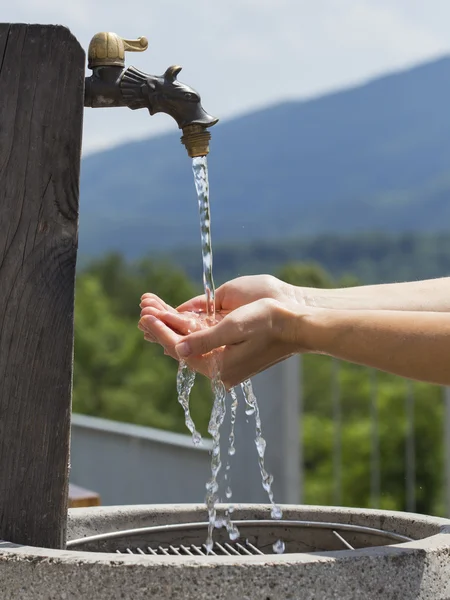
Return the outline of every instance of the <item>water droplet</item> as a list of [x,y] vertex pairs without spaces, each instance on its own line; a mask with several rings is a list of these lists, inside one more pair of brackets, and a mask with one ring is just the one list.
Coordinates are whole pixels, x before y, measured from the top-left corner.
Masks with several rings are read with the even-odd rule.
[[245,410],[246,415],[249,416],[253,415],[255,412],[255,408],[251,407],[253,408],[249,408]]
[[232,491],[230,487],[227,487],[225,494],[228,500],[229,499],[232,497]]
[[272,508],[271,513],[271,517],[274,519],[281,519],[283,515],[282,510],[278,505],[273,505]]
[[239,537],[239,533],[238,529],[234,527],[234,528],[230,530],[229,534],[229,538],[233,541],[237,540]]
[[234,455],[236,451],[234,447],[229,447],[228,449],[228,453],[231,457],[232,456]]
[[279,540],[273,544],[273,549],[275,553],[280,554],[284,553],[285,549],[285,545],[283,541],[281,540]]

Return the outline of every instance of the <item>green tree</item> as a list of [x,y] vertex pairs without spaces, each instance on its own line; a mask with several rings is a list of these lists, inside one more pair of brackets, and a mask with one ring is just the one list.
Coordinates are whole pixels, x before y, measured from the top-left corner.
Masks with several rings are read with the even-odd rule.
[[350,287],[359,285],[360,283],[354,275],[346,274],[335,280],[326,269],[319,264],[314,262],[289,262],[276,272],[276,276],[282,280],[293,285],[323,289],[343,287]]
[[284,281],[293,285],[318,288],[329,288],[334,287],[334,283],[331,277],[323,267],[316,263],[311,262],[307,263],[292,262],[287,264],[277,271],[276,275]]
[[[177,401],[176,385],[177,363],[165,355],[159,345],[146,343],[137,327],[140,297],[144,291],[153,291],[175,306],[199,291],[183,273],[169,263],[146,259],[129,265],[120,255],[109,255],[90,264],[77,275],[75,333],[74,410],[86,414],[186,433],[183,411]],[[333,358],[306,354],[303,358],[303,438],[305,469],[305,499],[307,503],[334,504],[333,460],[336,431],[333,416]],[[370,506],[371,427],[371,371],[358,365],[340,363],[339,376],[342,412],[342,504],[352,506]],[[376,401],[379,415],[379,435],[381,470],[381,508],[405,509],[405,451],[407,428],[405,406],[406,380],[378,372]],[[416,475],[417,511],[442,515],[443,507],[442,481],[443,445],[441,426],[444,411],[439,387],[415,383],[415,405]],[[348,277],[336,280],[317,263],[288,263],[277,275],[295,285],[323,288],[357,284],[356,278]],[[198,375],[191,399],[191,412],[198,429],[205,435],[210,414],[212,397],[209,381]]]
[[[178,431],[185,432],[184,415],[177,401],[176,384],[177,363],[165,355],[158,345],[145,342],[142,333],[137,328],[139,309],[135,303],[135,315],[130,318],[131,307],[111,296],[111,285],[107,291],[102,287],[102,279],[89,270],[77,277],[75,321],[74,380],[73,407],[75,411],[101,417]],[[199,375],[192,396],[192,413],[200,431],[206,431],[211,401],[209,382]],[[135,280],[125,289],[128,274],[119,286],[120,296],[127,297],[126,289],[133,294],[137,287]],[[170,272],[166,267],[168,280],[172,281]],[[190,286],[185,282],[185,290]]]
[[168,262],[157,261],[147,258],[128,264],[121,255],[112,253],[91,263],[82,273],[94,276],[99,282],[102,289],[107,296],[116,313],[131,319],[137,319],[139,315],[139,305],[142,294],[146,292],[153,292],[175,307],[201,291],[186,277],[184,272]]

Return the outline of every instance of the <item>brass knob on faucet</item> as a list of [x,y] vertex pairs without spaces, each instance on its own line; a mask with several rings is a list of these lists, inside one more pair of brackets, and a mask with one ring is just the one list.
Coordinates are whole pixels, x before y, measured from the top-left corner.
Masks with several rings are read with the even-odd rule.
[[108,32],[100,32],[93,37],[89,45],[88,54],[88,67],[92,69],[103,66],[114,66],[125,67],[125,51],[140,52],[145,51],[148,47],[148,41],[146,37],[141,37],[135,40],[126,40],[114,33]]
[[195,124],[185,126],[182,130],[184,135],[181,138],[181,143],[185,146],[189,156],[192,158],[206,156],[209,152],[209,142],[211,138],[210,132],[203,126]]

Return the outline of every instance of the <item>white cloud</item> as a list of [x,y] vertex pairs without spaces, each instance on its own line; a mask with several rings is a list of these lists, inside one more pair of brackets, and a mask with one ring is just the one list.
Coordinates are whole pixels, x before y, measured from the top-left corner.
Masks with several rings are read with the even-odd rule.
[[377,52],[382,56],[390,55],[393,60],[408,60],[436,53],[444,50],[446,45],[444,39],[419,22],[411,22],[407,15],[403,14],[396,8],[394,3],[389,7],[378,4],[368,0],[333,0],[335,11],[331,20],[326,21],[326,31],[339,43],[356,51],[362,52],[366,51]]
[[[94,32],[105,30],[114,31],[125,37],[148,36],[150,43],[149,50],[141,55],[129,55],[128,62],[149,73],[162,73],[168,65],[178,63],[184,67],[180,79],[198,89],[206,109],[221,118],[287,98],[302,97],[338,87],[448,51],[450,43],[446,25],[450,20],[450,2],[446,0],[427,0],[423,2],[408,0],[214,0],[151,0],[130,0],[126,3],[112,3],[108,0],[65,2],[58,0],[17,0],[2,7],[2,20],[7,21],[62,23],[70,28],[85,48]],[[151,118],[143,111],[86,109],[85,126],[85,149],[91,149],[176,127],[167,116],[157,115]]]

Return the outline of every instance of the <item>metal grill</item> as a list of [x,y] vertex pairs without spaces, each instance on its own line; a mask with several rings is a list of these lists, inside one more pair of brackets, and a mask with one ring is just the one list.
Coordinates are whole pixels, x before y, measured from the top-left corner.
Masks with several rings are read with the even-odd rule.
[[[177,547],[170,545],[167,547],[160,546],[156,549],[148,546],[145,548],[137,547],[132,549],[127,547],[125,551],[120,550],[116,550],[116,553],[121,554],[158,555],[200,556],[205,556],[209,554],[204,543],[200,546],[193,544],[189,546],[181,545]],[[265,554],[247,540],[242,543],[237,542],[233,543],[229,543],[225,542],[222,544],[218,542],[214,543],[212,550],[210,550],[209,555],[236,556],[264,555]]]
[[[273,544],[282,539],[287,553],[335,551],[340,550],[353,550],[369,547],[381,546],[412,541],[409,537],[393,532],[374,528],[342,523],[329,523],[308,521],[268,520],[233,521],[240,531],[240,538],[233,542],[229,540],[225,529],[216,529],[214,535],[215,541],[211,554],[217,556],[250,556],[274,553]],[[148,556],[206,556],[208,552],[204,543],[206,539],[208,523],[189,523],[139,528],[130,530],[110,532],[69,541],[67,545],[68,549]]]

